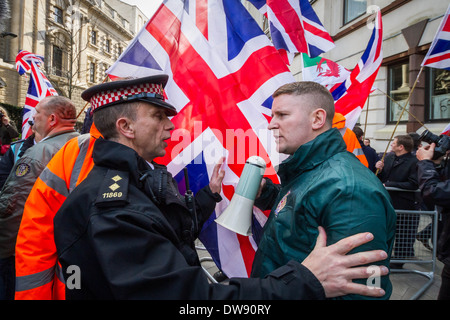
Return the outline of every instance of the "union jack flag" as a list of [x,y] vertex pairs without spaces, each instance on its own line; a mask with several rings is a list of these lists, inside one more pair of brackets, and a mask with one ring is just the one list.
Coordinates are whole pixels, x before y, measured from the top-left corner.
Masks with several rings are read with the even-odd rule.
[[450,4],[445,14],[427,54],[422,62],[422,66],[450,70],[450,10]]
[[446,135],[450,136],[450,122],[443,130],[441,133],[441,135]]
[[322,53],[333,49],[335,45],[331,37],[323,26],[308,0],[248,0],[263,14],[266,16],[269,22],[269,28],[273,43],[288,64],[291,62],[295,53],[305,53],[312,57],[317,57]]
[[373,86],[382,62],[382,20],[381,11],[378,10],[375,17],[374,26],[368,45],[357,65],[352,71],[347,79],[338,87],[333,89],[332,94],[335,101],[335,111],[346,116],[346,127],[352,129],[358,120],[362,110],[371,91],[373,91]]
[[183,167],[188,168],[191,189],[194,193],[209,183],[213,167],[222,155],[226,155],[227,159],[223,167],[226,172],[222,188],[222,201],[217,204],[215,212],[203,227],[200,238],[219,268],[230,277],[249,277],[260,230],[267,219],[268,213],[254,209],[253,236],[249,237],[239,235],[216,224],[214,220],[228,206],[248,156],[257,155],[265,159],[267,165],[266,176],[279,183],[274,167],[282,160],[277,152],[273,138],[267,129],[271,114],[272,94],[281,85],[295,80],[275,48],[239,0],[218,0],[214,1],[196,0],[165,0],[151,19],[107,72],[112,79],[138,77],[161,74],[169,74],[169,81],[165,90],[169,102],[176,107],[179,113],[171,119],[176,128],[166,150],[166,156],[156,160],[166,165],[177,181],[181,192],[185,192]]
[[36,105],[46,96],[58,95],[56,91],[51,84],[40,68],[43,63],[43,57],[27,51],[21,50],[16,57],[16,68],[20,75],[26,74],[29,72],[31,76],[23,110],[22,125],[22,138],[26,138],[30,136],[32,132],[28,121],[32,119],[35,112]]

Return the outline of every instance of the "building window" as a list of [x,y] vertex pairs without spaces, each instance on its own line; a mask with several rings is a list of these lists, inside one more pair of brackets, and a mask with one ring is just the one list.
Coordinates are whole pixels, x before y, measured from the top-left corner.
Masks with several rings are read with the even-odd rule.
[[63,74],[63,53],[62,49],[56,46],[53,46],[53,54],[52,65],[54,73],[54,74],[58,76],[62,76]]
[[432,121],[435,120],[450,120],[450,71],[443,69],[430,68],[429,87],[428,120]]
[[93,83],[95,82],[95,77],[96,71],[95,73],[96,68],[96,64],[92,62],[91,61],[89,68],[89,80],[92,84]]
[[63,12],[61,8],[55,7],[54,8],[54,21],[60,24],[63,24]]
[[366,12],[367,8],[367,1],[365,0],[344,0],[344,24],[346,24],[353,20],[362,15]]
[[107,39],[105,45],[105,51],[109,53],[110,53],[111,49],[111,40]]
[[[406,61],[388,67],[388,95],[389,95],[387,104],[388,108],[387,117],[387,123],[392,123],[397,122],[401,114],[403,108],[408,98],[409,92],[410,91],[409,84],[409,65],[407,61]],[[402,116],[401,121],[408,121],[408,112],[404,111]],[[405,110],[409,110],[409,106],[407,106]]]
[[96,45],[97,43],[97,32],[93,30],[91,32],[91,44]]

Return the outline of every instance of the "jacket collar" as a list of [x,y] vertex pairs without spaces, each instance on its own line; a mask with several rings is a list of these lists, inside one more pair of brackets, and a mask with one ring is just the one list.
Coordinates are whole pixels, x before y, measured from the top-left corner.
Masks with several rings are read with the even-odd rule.
[[410,152],[397,156],[394,154],[393,161],[393,166],[397,166],[401,164],[406,161],[408,161],[406,160],[413,157],[413,155]]
[[311,141],[299,147],[295,153],[280,164],[278,173],[281,179],[282,183],[287,183],[302,173],[306,171],[310,170],[319,165],[334,155],[338,153],[346,151],[346,145],[342,138],[342,136],[336,128],[332,128],[321,134]]
[[73,132],[76,132],[75,129],[65,129],[67,130],[56,131],[58,132],[51,133],[45,137],[41,140],[39,141],[45,141],[60,135]]
[[95,142],[93,152],[93,158],[95,165],[105,167],[116,170],[124,171],[128,171],[130,175],[130,179],[133,180],[135,185],[139,185],[139,179],[144,172],[150,169],[150,167],[142,157],[140,157],[136,151],[122,144],[112,141],[103,139],[101,136]]

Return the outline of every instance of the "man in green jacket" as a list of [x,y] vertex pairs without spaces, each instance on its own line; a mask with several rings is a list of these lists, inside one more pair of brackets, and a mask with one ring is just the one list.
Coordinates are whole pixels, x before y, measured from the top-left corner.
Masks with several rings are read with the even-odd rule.
[[[355,252],[377,249],[386,250],[389,258],[379,263],[388,267],[394,239],[396,216],[388,194],[378,178],[352,154],[346,151],[346,146],[339,132],[331,126],[334,113],[334,100],[326,88],[314,82],[297,82],[282,86],[273,94],[272,119],[268,128],[274,132],[278,152],[291,155],[280,164],[278,174],[281,180],[281,187],[275,186],[269,181],[263,189],[261,196],[256,205],[263,203],[272,210],[264,229],[253,264],[252,277],[263,277],[291,259],[302,262],[314,248],[319,226],[324,227],[327,235],[327,244],[335,243],[341,239],[360,232],[371,232],[375,236],[373,241],[356,249]],[[384,289],[386,294],[382,299],[389,299],[392,291],[392,286],[388,276],[377,276],[377,267],[372,267],[373,276],[368,281]],[[363,296],[349,295],[342,299],[361,299]],[[367,280],[362,280],[358,283],[368,284]],[[275,201],[262,201],[269,198]]]

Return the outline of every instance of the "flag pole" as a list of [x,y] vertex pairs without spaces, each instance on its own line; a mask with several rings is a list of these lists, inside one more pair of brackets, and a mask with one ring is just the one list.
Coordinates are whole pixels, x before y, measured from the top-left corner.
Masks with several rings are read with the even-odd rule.
[[367,99],[367,106],[366,110],[365,123],[363,135],[363,141],[364,143],[366,131],[368,118],[369,104],[370,96],[370,92]]
[[[381,161],[384,161],[384,159],[387,153],[388,148],[397,128],[405,110],[406,110],[406,106],[408,105],[413,92],[418,82],[420,76],[424,67],[422,65],[421,67],[414,83],[413,86],[410,91],[406,102],[402,109],[402,111],[392,133],[387,145],[384,153],[382,157]],[[375,175],[378,175],[379,171],[379,169],[377,169],[375,173]]]
[[[86,103],[77,116],[76,119],[78,119],[87,106],[90,102],[89,101],[87,102]],[[105,83],[108,79],[108,74],[102,82],[103,83]]]

